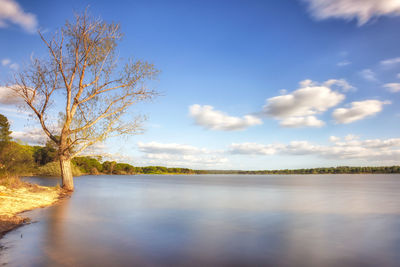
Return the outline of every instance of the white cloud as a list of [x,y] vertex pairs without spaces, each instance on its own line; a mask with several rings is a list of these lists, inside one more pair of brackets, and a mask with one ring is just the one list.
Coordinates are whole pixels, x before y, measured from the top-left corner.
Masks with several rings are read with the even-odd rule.
[[389,66],[400,63],[400,57],[395,57],[397,58],[392,58],[384,60],[381,61],[380,64],[385,66]]
[[243,130],[249,127],[262,124],[261,119],[251,115],[246,115],[241,118],[237,117],[230,116],[220,111],[216,110],[211,106],[207,105],[203,106],[196,104],[189,107],[189,112],[190,116],[194,118],[196,124],[202,126],[207,129],[216,130],[230,131],[239,130]]
[[389,89],[387,90],[393,93],[400,92],[400,83],[386,83],[388,84],[384,84],[383,87],[387,89]]
[[328,145],[321,145],[313,144],[307,141],[293,141],[288,144],[268,144],[246,143],[239,144],[235,143],[231,145],[228,151],[230,154],[251,155],[311,155],[331,159],[340,159],[344,160],[351,159],[360,159],[381,164],[385,162],[391,162],[400,160],[400,138],[359,140],[359,137],[352,135],[347,135],[342,142],[340,137],[331,136],[329,139],[332,144]]
[[26,131],[13,131],[11,135],[14,139],[27,143],[31,145],[43,145],[48,139],[47,135],[44,133],[42,129],[38,128],[35,128],[31,129],[26,129]]
[[299,89],[291,93],[270,98],[266,100],[266,103],[263,108],[263,114],[281,121],[281,125],[285,127],[299,127],[306,126],[319,127],[325,124],[314,116],[323,113],[328,109],[337,105],[346,97],[339,92],[331,89],[332,86],[337,86],[346,91],[352,88],[345,80],[339,80],[331,79],[322,84],[309,80],[301,81]]
[[280,123],[281,126],[290,128],[305,127],[321,127],[325,125],[325,123],[314,116],[306,116],[304,117],[290,117],[282,120]]
[[346,66],[351,64],[351,62],[347,60],[344,60],[339,62],[338,61],[337,66],[341,67]]
[[396,0],[302,0],[308,3],[309,10],[316,19],[321,20],[331,18],[337,18],[349,20],[356,19],[358,20],[358,25],[360,26],[366,23],[372,18],[382,16],[395,16],[400,15],[400,1]]
[[10,22],[16,24],[20,26],[25,30],[31,33],[37,29],[38,23],[35,15],[31,13],[26,13],[16,1],[12,0],[0,0],[0,27],[7,27]]
[[399,78],[400,80],[400,74],[399,72],[396,76],[396,78]]
[[360,74],[365,80],[372,81],[377,81],[377,78],[375,72],[374,72],[370,69],[365,69],[361,71]]
[[371,116],[382,111],[383,105],[391,103],[389,101],[369,100],[364,100],[366,101],[352,102],[350,108],[339,108],[334,110],[333,116],[337,123],[343,124],[347,124],[355,121],[360,120],[366,117]]
[[139,142],[137,145],[141,152],[145,153],[143,160],[143,165],[161,165],[171,167],[196,167],[200,168],[207,167],[216,167],[229,162],[225,157],[221,156],[222,151],[210,150],[203,148],[198,148],[193,146],[173,143],[167,144],[155,142],[145,143]]

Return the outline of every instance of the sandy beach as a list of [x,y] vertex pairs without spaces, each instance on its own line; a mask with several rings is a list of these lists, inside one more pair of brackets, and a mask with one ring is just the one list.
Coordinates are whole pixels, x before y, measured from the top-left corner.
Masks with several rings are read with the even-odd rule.
[[20,213],[37,208],[43,208],[51,205],[67,195],[60,187],[48,187],[30,184],[28,183],[23,183],[23,185],[16,187],[8,187],[0,185],[0,238],[7,232],[25,223],[27,223],[31,220],[20,215]]

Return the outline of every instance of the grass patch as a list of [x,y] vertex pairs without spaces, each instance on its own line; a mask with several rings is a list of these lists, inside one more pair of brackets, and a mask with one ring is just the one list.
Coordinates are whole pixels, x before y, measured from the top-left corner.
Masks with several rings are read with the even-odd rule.
[[12,188],[13,189],[25,187],[29,185],[28,183],[21,181],[19,177],[18,176],[5,174],[5,175],[0,176],[0,186],[4,186],[8,188]]

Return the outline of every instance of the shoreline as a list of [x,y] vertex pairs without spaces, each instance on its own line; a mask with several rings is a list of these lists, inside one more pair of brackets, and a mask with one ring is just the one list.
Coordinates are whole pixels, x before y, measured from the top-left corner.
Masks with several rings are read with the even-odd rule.
[[21,216],[21,213],[39,208],[43,208],[54,205],[59,201],[71,195],[60,187],[50,187],[27,183],[22,183],[24,185],[13,188],[0,185],[0,240],[7,233],[19,227],[30,223],[30,219],[27,217]]

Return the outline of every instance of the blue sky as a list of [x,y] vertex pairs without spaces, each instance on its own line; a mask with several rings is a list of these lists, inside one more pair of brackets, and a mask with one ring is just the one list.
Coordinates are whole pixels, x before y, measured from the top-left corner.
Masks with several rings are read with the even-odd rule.
[[[46,55],[45,47],[35,32],[38,28],[48,36],[73,16],[73,11],[79,11],[90,5],[90,12],[110,22],[119,22],[125,35],[119,47],[121,57],[135,57],[152,62],[162,71],[157,82],[152,84],[162,95],[153,101],[134,106],[133,112],[148,115],[145,134],[110,140],[91,149],[89,153],[100,153],[136,165],[161,165],[207,169],[273,169],[349,165],[399,165],[400,152],[399,120],[400,82],[400,1],[355,0],[207,1],[95,1],[32,1],[0,0],[0,82],[5,84],[15,70],[21,70],[32,54],[36,56]],[[0,87],[0,112],[11,120],[15,138],[31,144],[44,139],[37,125],[16,107],[18,103],[8,96],[6,88]]]

